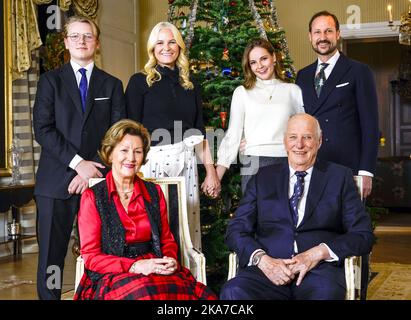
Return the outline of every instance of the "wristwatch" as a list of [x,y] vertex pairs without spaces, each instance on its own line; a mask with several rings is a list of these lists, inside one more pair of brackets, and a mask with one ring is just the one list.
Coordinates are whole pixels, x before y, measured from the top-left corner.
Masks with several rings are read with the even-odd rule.
[[260,251],[255,254],[254,255],[252,259],[252,265],[254,266],[258,266],[259,263],[262,257],[262,256],[266,255],[266,252],[262,250]]

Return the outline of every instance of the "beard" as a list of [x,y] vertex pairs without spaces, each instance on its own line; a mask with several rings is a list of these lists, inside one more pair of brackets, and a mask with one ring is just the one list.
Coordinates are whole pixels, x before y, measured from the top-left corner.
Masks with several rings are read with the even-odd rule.
[[[327,40],[323,40],[325,41],[318,41],[315,46],[312,43],[312,47],[315,52],[319,55],[327,56],[328,55],[332,54],[337,48],[337,43],[334,43],[334,44]],[[318,46],[323,43],[325,43],[329,45],[329,46],[328,50],[324,51],[321,51],[318,47]]]

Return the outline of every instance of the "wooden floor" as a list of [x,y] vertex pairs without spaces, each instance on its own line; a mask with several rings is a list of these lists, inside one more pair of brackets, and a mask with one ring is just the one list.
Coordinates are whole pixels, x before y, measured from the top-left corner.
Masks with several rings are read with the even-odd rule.
[[[411,213],[390,213],[381,217],[376,229],[377,242],[373,249],[371,259],[371,270],[372,268],[372,263],[387,262],[393,262],[405,264],[411,264]],[[36,285],[37,254],[25,254],[14,258],[12,257],[0,258],[0,300],[37,300]],[[67,292],[73,290],[74,286],[75,264],[75,260],[70,249],[66,258],[66,264],[64,272],[63,288],[62,292]]]
[[[15,257],[9,256],[11,257],[0,258],[0,300],[37,300],[36,278],[37,266],[37,253],[31,253],[29,254],[25,254]],[[62,292],[72,291],[74,289],[75,267],[75,259],[69,249],[65,261],[65,266],[63,280]]]
[[377,241],[373,248],[371,259],[371,262],[393,262],[405,264],[411,264],[411,213],[389,213],[380,217],[375,233]]

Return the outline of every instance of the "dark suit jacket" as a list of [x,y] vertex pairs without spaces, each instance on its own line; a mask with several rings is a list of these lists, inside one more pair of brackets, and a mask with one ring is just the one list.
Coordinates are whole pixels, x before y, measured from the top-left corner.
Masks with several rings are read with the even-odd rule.
[[362,255],[370,252],[374,241],[370,219],[361,201],[350,169],[334,163],[318,161],[314,166],[308,192],[304,217],[299,226],[295,229],[289,204],[289,170],[288,163],[260,168],[258,172],[249,182],[245,193],[233,218],[229,223],[227,230],[226,241],[228,247],[236,252],[239,258],[240,267],[245,267],[249,262],[251,254],[257,249],[261,248],[267,252],[269,256],[276,258],[290,258],[293,254],[294,239],[297,243],[299,252],[303,252],[321,243],[325,243],[339,258],[339,263],[343,265],[345,257],[353,255]]
[[35,195],[59,199],[66,199],[70,197],[67,190],[69,184],[77,173],[68,166],[70,162],[77,153],[86,160],[100,161],[97,151],[108,128],[117,121],[125,117],[125,105],[123,89],[121,81],[94,66],[91,76],[87,96],[86,111],[83,115],[80,94],[74,72],[69,62],[59,69],[42,74],[38,83],[36,98],[33,113],[33,121],[35,138],[42,148],[38,169],[36,176]]
[[317,61],[299,71],[296,82],[302,90],[305,111],[318,119],[323,133],[323,142],[318,155],[319,159],[335,162],[346,166],[352,169],[354,174],[358,174],[358,170],[365,170],[375,174],[379,138],[378,121],[378,105],[374,79],[371,71],[368,66],[359,62],[352,60],[341,54],[333,70],[323,86],[319,99],[317,98],[314,86],[315,73],[317,66]]

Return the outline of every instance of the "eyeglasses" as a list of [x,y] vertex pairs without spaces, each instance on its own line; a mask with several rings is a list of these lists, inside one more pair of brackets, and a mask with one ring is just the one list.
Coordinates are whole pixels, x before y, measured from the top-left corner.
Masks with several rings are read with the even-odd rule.
[[76,42],[80,41],[80,39],[84,39],[85,42],[91,42],[95,40],[96,38],[93,34],[89,33],[82,34],[78,33],[74,33],[66,36],[69,38],[70,38],[71,41]]

